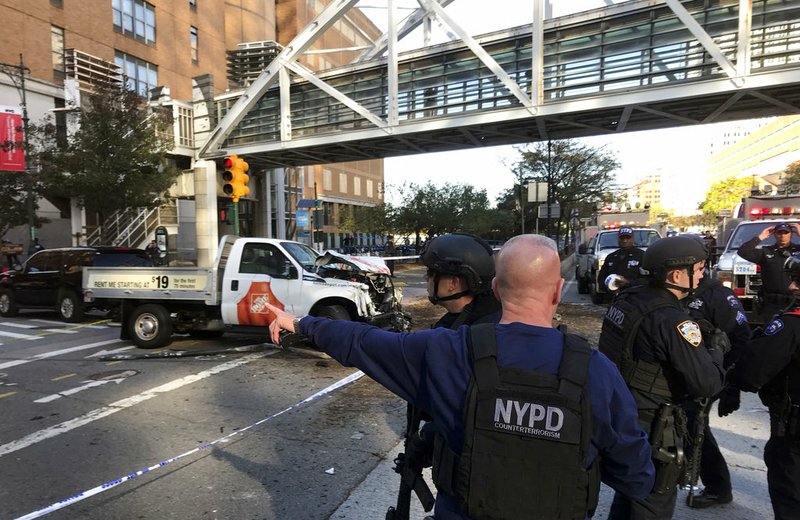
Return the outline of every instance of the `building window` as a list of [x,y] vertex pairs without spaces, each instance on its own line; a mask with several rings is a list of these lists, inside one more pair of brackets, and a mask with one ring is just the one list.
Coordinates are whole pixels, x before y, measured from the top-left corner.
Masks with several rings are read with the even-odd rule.
[[190,108],[178,107],[177,109],[179,136],[179,143],[181,146],[194,147],[193,122],[193,113]]
[[340,173],[339,176],[339,191],[342,193],[347,193],[348,191],[347,180],[347,174],[345,173]]
[[192,62],[196,64],[198,63],[198,31],[196,27],[190,25],[190,45]]
[[112,0],[112,4],[113,20],[115,29],[126,35],[133,37],[153,46],[156,42],[155,17],[155,10],[154,6],[141,0]]
[[361,178],[357,176],[356,175],[353,179],[353,194],[356,196],[361,196]]
[[51,26],[51,45],[53,69],[60,72],[64,72],[64,29],[55,26]]
[[148,97],[150,89],[154,88],[158,85],[157,72],[157,66],[153,64],[116,50],[115,55],[115,62],[126,78],[126,86],[130,89],[136,91],[140,96]]
[[323,169],[323,189],[326,191],[332,191],[332,174],[330,170],[325,169],[324,171]]
[[367,179],[366,182],[366,195],[369,199],[374,197],[374,181],[371,179]]

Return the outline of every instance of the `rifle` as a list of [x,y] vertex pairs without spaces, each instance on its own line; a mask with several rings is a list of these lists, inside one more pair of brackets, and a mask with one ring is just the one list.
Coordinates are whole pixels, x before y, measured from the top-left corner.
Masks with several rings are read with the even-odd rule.
[[689,492],[687,503],[692,508],[695,488],[698,480],[700,461],[702,454],[702,446],[704,439],[704,432],[708,422],[708,415],[710,399],[706,398],[699,398],[695,400],[696,408],[694,422],[694,434],[692,442],[692,454],[690,462],[688,478]]
[[401,476],[396,506],[390,506],[385,516],[385,520],[408,520],[410,515],[411,491],[415,493],[422,504],[424,511],[429,512],[433,507],[435,500],[422,475],[423,466],[415,457],[406,455],[414,451],[413,444],[413,438],[417,433],[422,420],[420,411],[415,407],[408,405],[406,434],[404,442],[404,452],[399,454],[394,460],[394,471]]

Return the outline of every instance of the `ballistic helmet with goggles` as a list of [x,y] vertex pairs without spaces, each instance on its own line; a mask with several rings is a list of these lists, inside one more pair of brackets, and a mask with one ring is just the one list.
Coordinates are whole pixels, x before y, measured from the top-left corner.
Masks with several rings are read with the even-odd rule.
[[661,238],[648,247],[644,255],[642,265],[651,277],[659,281],[665,280],[667,271],[678,268],[691,266],[707,259],[708,253],[704,244],[700,241],[688,236],[677,236]]
[[491,281],[495,274],[493,251],[490,245],[479,237],[468,233],[451,233],[430,239],[423,248],[420,255],[420,261],[431,271],[435,274],[445,274],[461,276],[466,280],[470,294],[476,294],[485,293],[491,291]]

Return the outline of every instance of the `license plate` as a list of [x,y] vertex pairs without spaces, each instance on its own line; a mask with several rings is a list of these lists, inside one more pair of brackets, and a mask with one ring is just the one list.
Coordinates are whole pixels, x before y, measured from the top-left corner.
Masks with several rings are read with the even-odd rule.
[[753,275],[757,274],[757,267],[755,263],[747,263],[735,264],[734,266],[733,273],[736,275]]

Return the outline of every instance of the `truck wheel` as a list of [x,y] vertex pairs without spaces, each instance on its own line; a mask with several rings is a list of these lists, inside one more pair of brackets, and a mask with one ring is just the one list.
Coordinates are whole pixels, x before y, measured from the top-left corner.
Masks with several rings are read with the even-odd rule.
[[347,310],[342,305],[328,305],[316,309],[313,315],[317,317],[326,317],[335,320],[340,320],[351,321],[352,318]]
[[577,283],[577,290],[579,294],[585,294],[589,293],[589,289],[587,280],[583,277],[579,276],[577,269],[575,276]]
[[15,317],[18,313],[18,309],[15,302],[13,294],[10,290],[6,289],[0,289],[0,315],[4,317]]
[[80,322],[83,318],[83,306],[75,291],[68,289],[62,289],[59,293],[57,304],[57,310],[62,321],[70,323]]
[[136,307],[133,311],[128,322],[128,330],[133,342],[139,347],[145,349],[151,349],[165,346],[170,343],[172,334],[172,323],[170,319],[169,314],[163,306],[155,304],[147,304]]

